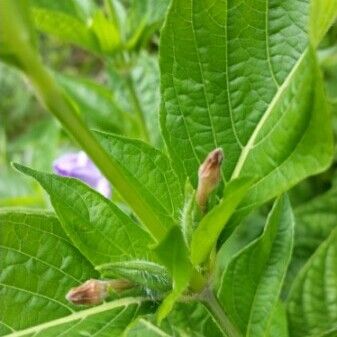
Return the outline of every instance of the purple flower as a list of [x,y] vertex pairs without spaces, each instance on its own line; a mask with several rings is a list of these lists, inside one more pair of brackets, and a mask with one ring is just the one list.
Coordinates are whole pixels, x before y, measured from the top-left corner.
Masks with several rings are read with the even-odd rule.
[[77,153],[69,153],[62,156],[57,159],[53,164],[53,168],[55,173],[62,176],[77,178],[86,183],[106,197],[111,197],[111,190],[110,185],[106,178],[104,177],[85,153],[82,151]]

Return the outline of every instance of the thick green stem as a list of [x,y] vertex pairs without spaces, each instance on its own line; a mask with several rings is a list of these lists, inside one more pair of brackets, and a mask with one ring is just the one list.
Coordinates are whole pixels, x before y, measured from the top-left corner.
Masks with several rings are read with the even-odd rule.
[[204,291],[202,292],[201,296],[201,300],[212,316],[219,327],[225,334],[226,336],[231,337],[242,337],[241,333],[237,329],[229,319],[221,306],[218,301],[213,291],[210,287],[206,287]]
[[160,217],[153,209],[143,198],[140,192],[135,189],[118,162],[107,153],[87,127],[83,121],[79,116],[76,110],[63,93],[50,74],[45,68],[40,60],[38,55],[29,43],[26,32],[27,27],[23,23],[20,16],[16,12],[20,3],[10,0],[1,0],[0,5],[1,16],[0,25],[0,31],[10,37],[6,41],[11,51],[16,57],[21,69],[23,70],[31,82],[40,100],[55,116],[91,158],[100,170],[103,173],[143,222],[156,241],[160,241],[164,236],[167,230],[165,226],[162,225]]

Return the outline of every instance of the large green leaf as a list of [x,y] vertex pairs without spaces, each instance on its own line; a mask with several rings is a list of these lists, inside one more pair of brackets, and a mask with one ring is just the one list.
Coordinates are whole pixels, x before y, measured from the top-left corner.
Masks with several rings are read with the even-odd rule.
[[76,336],[117,337],[122,335],[129,323],[135,319],[139,315],[147,313],[151,311],[151,306],[146,303],[146,299],[142,298],[126,298],[118,300],[100,305],[93,308],[81,311],[58,319],[52,320],[43,324],[33,326],[27,329],[19,331],[6,335],[6,337],[17,337],[21,336],[36,337]]
[[337,230],[334,230],[326,241],[320,246],[301,271],[295,280],[288,299],[288,312],[290,335],[296,337],[333,336],[337,335],[337,309],[336,305],[337,293]]
[[124,171],[133,182],[133,187],[141,192],[144,199],[147,199],[163,222],[169,226],[178,221],[183,201],[183,194],[176,174],[172,168],[170,161],[163,153],[141,141],[128,139],[123,137],[104,133],[97,133],[98,139],[106,150],[120,165]]
[[307,176],[323,170],[329,165],[332,157],[332,137],[330,121],[321,79],[309,41],[307,30],[309,6],[308,1],[297,0],[257,1],[215,1],[173,0],[161,37],[160,61],[162,98],[161,122],[165,139],[172,157],[181,170],[196,184],[198,166],[207,153],[217,147],[223,148],[226,158],[222,173],[227,181],[242,175],[252,175],[258,178],[241,207],[250,208],[278,195]]
[[191,259],[193,264],[197,265],[205,261],[209,255],[212,249],[215,245],[222,230],[240,202],[244,197],[252,184],[253,180],[249,178],[239,178],[230,182],[226,187],[223,198],[218,205],[214,207],[211,211],[204,216],[192,236],[191,249]]
[[331,190],[298,207],[294,210],[295,220],[296,218],[295,234],[294,249],[285,284],[285,292],[288,291],[295,277],[301,268],[315,251],[323,241],[327,239],[333,229],[337,227],[337,188],[333,187]]
[[246,336],[262,336],[269,326],[273,311],[277,304],[283,281],[291,255],[293,241],[294,221],[289,201],[286,196],[277,200],[268,218],[265,229],[261,236],[238,253],[229,264],[223,275],[218,293],[219,300],[228,313],[229,317]]
[[17,331],[74,313],[75,308],[66,301],[65,295],[69,289],[80,284],[93,277],[97,277],[97,273],[89,262],[72,245],[55,216],[51,213],[33,212],[26,210],[9,210],[2,209],[0,213],[0,299],[1,306],[0,315],[0,336]]
[[42,173],[17,164],[14,166],[20,171],[36,179],[49,194],[52,204],[60,220],[65,231],[79,250],[95,265],[99,265],[104,263],[115,262],[140,258],[148,258],[150,254],[148,246],[152,241],[149,235],[135,222],[125,214],[111,202],[85,184],[76,179],[62,177],[52,174]]

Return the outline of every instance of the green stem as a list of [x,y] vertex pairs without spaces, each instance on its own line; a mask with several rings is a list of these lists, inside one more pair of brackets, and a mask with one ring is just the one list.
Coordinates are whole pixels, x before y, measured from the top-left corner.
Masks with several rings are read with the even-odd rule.
[[0,7],[1,16],[0,25],[0,31],[8,37],[6,41],[9,46],[10,51],[15,55],[17,61],[31,82],[40,100],[54,115],[59,120],[63,126],[86,152],[100,170],[118,191],[125,201],[132,207],[134,211],[143,222],[156,241],[160,241],[164,236],[167,230],[161,222],[160,218],[153,209],[143,198],[140,192],[135,189],[118,162],[106,152],[79,116],[75,108],[68,100],[54,80],[50,73],[44,67],[38,55],[29,43],[26,32],[27,28],[22,22],[20,15],[16,15],[20,3],[12,0],[0,0]]
[[139,121],[140,131],[142,136],[145,141],[149,142],[149,135],[146,122],[144,113],[141,107],[137,94],[135,90],[134,84],[131,76],[129,72],[126,76],[126,80],[129,91],[132,101],[134,109],[137,115]]
[[237,329],[229,319],[221,306],[218,301],[218,300],[214,294],[213,290],[209,286],[204,289],[201,295],[201,300],[204,305],[208,310],[221,330],[225,333],[226,336],[231,337],[242,337],[241,333]]

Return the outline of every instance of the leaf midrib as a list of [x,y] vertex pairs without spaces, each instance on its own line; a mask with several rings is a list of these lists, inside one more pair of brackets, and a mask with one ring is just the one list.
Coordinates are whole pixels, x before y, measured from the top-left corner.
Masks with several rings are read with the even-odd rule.
[[233,171],[231,179],[237,178],[240,174],[246,160],[250,152],[253,148],[257,137],[259,133],[272,113],[275,107],[278,103],[281,97],[288,87],[293,77],[296,73],[306,56],[309,50],[310,49],[306,48],[294,66],[285,80],[282,84],[278,89],[267,109],[258,123],[245,146],[242,148],[241,153],[238,160],[236,165]]

